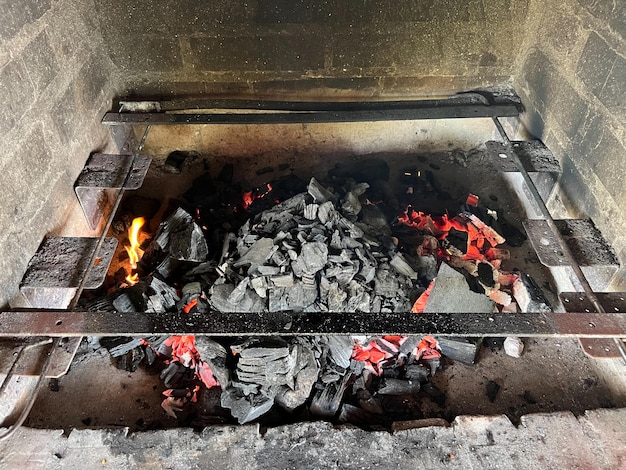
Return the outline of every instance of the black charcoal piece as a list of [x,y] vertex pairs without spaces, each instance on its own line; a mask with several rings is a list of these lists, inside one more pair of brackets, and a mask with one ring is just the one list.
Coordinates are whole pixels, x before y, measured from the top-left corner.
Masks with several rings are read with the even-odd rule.
[[164,171],[169,173],[176,174],[180,174],[183,166],[188,156],[188,152],[178,151],[178,150],[170,153],[166,159],[163,168]]
[[482,344],[482,338],[437,338],[442,351],[442,354],[448,358],[466,364],[470,365],[475,363]]
[[519,273],[519,279],[513,284],[513,295],[519,307],[521,312],[531,312],[535,313],[546,312],[551,312],[552,310],[541,289],[529,275],[525,273]]
[[346,388],[350,377],[352,373],[347,372],[340,380],[327,384],[323,389],[318,391],[313,399],[310,408],[312,415],[321,417],[332,418],[337,414]]
[[239,424],[251,422],[269,411],[274,403],[274,395],[262,390],[255,394],[244,395],[242,391],[236,387],[232,386],[223,391],[221,397],[221,406],[229,409],[233,417],[235,417]]
[[327,343],[330,353],[330,357],[334,363],[347,370],[350,366],[350,358],[352,354],[354,342],[350,336],[330,336]]
[[361,408],[346,403],[342,405],[340,414],[337,420],[341,423],[350,423],[362,427],[368,428],[375,425],[381,426],[387,423],[382,414],[377,413]]
[[334,194],[329,191],[314,178],[311,178],[307,190],[309,194],[313,197],[314,201],[321,204],[330,201],[336,202],[338,199],[337,195]]
[[404,377],[408,380],[422,384],[427,382],[430,374],[430,369],[420,364],[414,364],[407,366]]
[[283,386],[277,394],[274,401],[283,408],[289,411],[293,411],[308,399],[319,374],[319,370],[315,356],[310,346],[296,345],[295,347],[297,360],[294,368],[295,378],[294,388]]
[[205,336],[196,336],[195,341],[195,347],[199,354],[202,361],[208,364],[210,369],[222,388],[223,391],[230,380],[230,371],[227,366],[227,351],[222,345],[211,339]]
[[381,383],[381,385],[377,391],[377,394],[395,396],[417,394],[420,390],[420,381],[405,380],[390,378],[384,378]]

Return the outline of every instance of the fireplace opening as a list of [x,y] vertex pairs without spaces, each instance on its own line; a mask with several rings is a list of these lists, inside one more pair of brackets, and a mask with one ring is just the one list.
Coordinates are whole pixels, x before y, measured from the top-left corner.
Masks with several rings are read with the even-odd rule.
[[[562,311],[560,272],[544,267],[522,224],[530,209],[517,180],[498,170],[486,141],[499,140],[491,119],[367,123],[248,126],[155,126],[149,134],[142,152],[154,157],[142,187],[127,194],[113,220],[110,235],[118,236],[118,248],[102,289],[84,295],[79,306],[86,310],[198,314],[238,312],[335,312],[341,324],[341,311],[387,314],[401,312],[499,313]],[[62,421],[66,427],[127,426],[135,431],[181,426],[201,428],[207,424],[259,422],[263,427],[319,418],[371,429],[400,429],[418,419],[435,419],[448,423],[461,414],[506,414],[514,422],[529,412],[624,406],[614,384],[594,361],[586,357],[575,339],[507,336],[457,338],[405,335],[221,335],[217,337],[172,336],[134,338],[112,337],[85,339],[68,375],[41,393],[27,425],[42,428]],[[50,405],[65,394],[73,395],[88,383],[86,388],[105,392],[115,406],[90,407],[88,391],[81,407],[50,414]],[[105,379],[86,377],[87,371],[106,367]],[[506,125],[511,132],[524,135],[513,119]],[[555,376],[545,376],[547,366],[560,370]]]

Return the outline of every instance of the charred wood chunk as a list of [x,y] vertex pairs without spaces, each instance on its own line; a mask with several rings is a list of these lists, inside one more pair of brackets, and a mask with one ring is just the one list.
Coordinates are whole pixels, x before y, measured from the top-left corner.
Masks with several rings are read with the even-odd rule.
[[381,387],[376,391],[380,395],[388,395],[392,396],[417,394],[420,390],[420,382],[418,381],[405,380],[389,378],[384,378],[381,383]]
[[262,390],[255,394],[247,394],[239,387],[237,383],[234,383],[221,393],[221,406],[229,409],[233,417],[235,417],[239,424],[251,422],[269,411],[272,407],[274,403],[274,394],[272,391]]
[[293,371],[295,378],[295,382],[293,388],[283,386],[277,394],[274,401],[283,408],[289,411],[294,410],[308,399],[319,374],[319,369],[313,351],[308,347],[300,345],[295,345],[296,357],[296,364]]
[[330,418],[334,417],[337,413],[341,404],[351,373],[346,372],[340,380],[327,384],[323,389],[318,391],[313,399],[310,409],[311,413],[315,416]]
[[222,345],[211,339],[205,336],[196,336],[195,341],[195,347],[199,354],[202,361],[207,363],[223,390],[224,390],[230,380],[230,371],[227,365],[227,351]]

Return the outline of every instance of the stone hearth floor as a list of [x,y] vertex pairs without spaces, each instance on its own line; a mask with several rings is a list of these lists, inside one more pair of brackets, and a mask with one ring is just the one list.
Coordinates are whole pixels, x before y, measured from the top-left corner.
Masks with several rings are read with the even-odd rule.
[[0,443],[0,468],[14,469],[97,468],[168,468],[172,469],[209,468],[248,469],[288,468],[299,469],[337,468],[364,469],[375,468],[398,469],[434,468],[493,469],[581,468],[606,469],[624,468],[626,460],[626,408],[589,411],[577,418],[571,412],[525,415],[516,428],[506,416],[459,416],[448,426],[433,426],[427,419],[421,423],[425,427],[393,432],[369,432],[350,427],[336,428],[325,422],[305,423],[268,429],[262,434],[257,425],[210,427],[199,433],[184,428],[128,434],[126,429],[74,430],[66,437],[61,430],[40,430],[22,427],[8,442]]

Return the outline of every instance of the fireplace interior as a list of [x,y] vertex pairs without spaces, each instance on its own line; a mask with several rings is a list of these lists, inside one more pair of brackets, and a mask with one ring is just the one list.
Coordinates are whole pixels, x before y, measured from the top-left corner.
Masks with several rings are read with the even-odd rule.
[[[152,2],[65,0],[57,2],[33,0],[24,8],[1,6],[0,94],[7,105],[0,114],[4,136],[1,266],[2,394],[0,413],[7,430],[57,446],[43,430],[129,432],[145,440],[151,433],[197,431],[238,433],[236,423],[255,422],[262,435],[324,425],[357,426],[379,439],[383,430],[400,439],[406,429],[464,429],[464,416],[505,416],[514,429],[525,429],[535,413],[573,413],[582,427],[594,409],[622,413],[626,403],[623,306],[626,217],[623,212],[625,23],[625,7],[583,0],[510,2],[497,0],[394,3],[374,0],[347,5],[332,1]],[[429,333],[440,341],[439,368],[412,353]],[[137,216],[145,219],[137,244],[145,257],[131,265],[129,225]],[[15,451],[15,436],[2,442],[16,463],[43,450]],[[512,285],[523,278],[531,301],[526,306]],[[177,225],[195,242],[174,247]],[[608,438],[600,467],[613,464],[612,443]],[[316,372],[303,393],[297,386],[314,363]],[[136,465],[146,454],[136,448],[124,462]],[[314,438],[283,443],[308,449]],[[487,310],[471,305],[472,294],[481,296]],[[473,450],[460,458],[472,463],[478,458]],[[255,379],[235,381],[261,367]],[[238,382],[238,395],[221,384]],[[559,453],[543,441],[545,456]],[[223,465],[243,462],[229,454]],[[289,408],[296,390],[305,395]],[[586,461],[575,452],[568,462]],[[493,433],[493,421],[479,432]],[[62,458],[46,450],[45,460]]]

